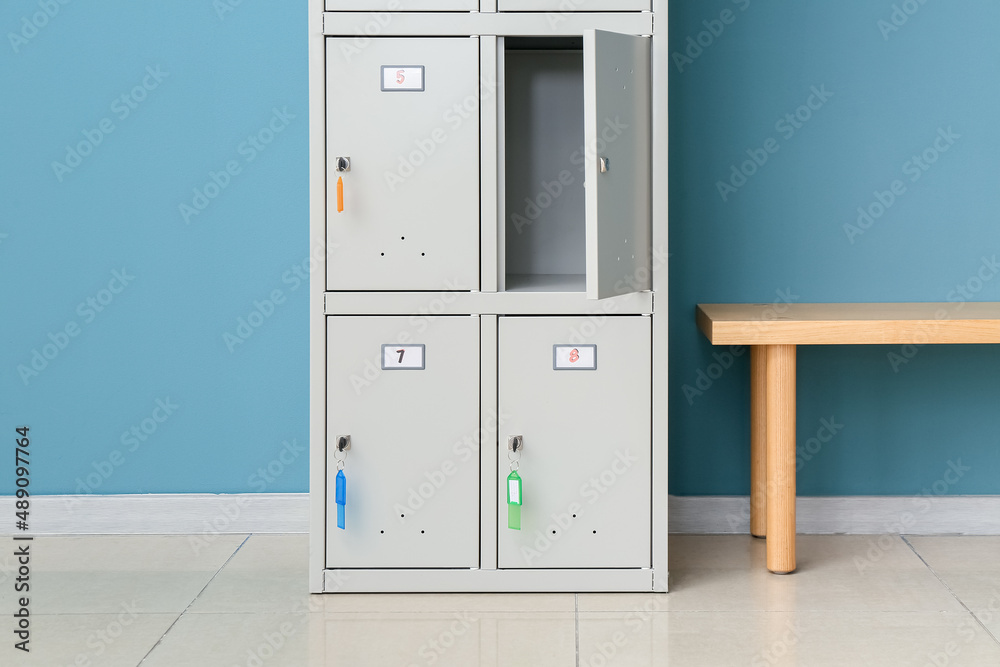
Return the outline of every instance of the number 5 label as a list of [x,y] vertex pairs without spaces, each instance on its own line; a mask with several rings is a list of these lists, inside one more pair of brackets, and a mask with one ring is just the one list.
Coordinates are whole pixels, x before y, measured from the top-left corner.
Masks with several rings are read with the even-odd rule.
[[586,345],[557,345],[553,345],[553,370],[597,370],[597,346],[592,344]]
[[399,91],[415,91],[420,92],[425,90],[424,81],[424,66],[394,66],[386,65],[381,67],[381,74],[382,78],[381,87],[382,92]]
[[425,370],[425,345],[421,344],[417,345],[383,344],[381,348],[382,370]]

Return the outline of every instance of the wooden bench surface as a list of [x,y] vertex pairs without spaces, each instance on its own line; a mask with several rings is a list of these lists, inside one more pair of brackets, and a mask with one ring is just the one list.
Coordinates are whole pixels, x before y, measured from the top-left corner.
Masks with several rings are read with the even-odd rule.
[[985,344],[1000,343],[1000,303],[992,302],[944,303],[880,303],[702,304],[697,306],[697,322],[699,328],[713,344],[734,345],[885,344]]

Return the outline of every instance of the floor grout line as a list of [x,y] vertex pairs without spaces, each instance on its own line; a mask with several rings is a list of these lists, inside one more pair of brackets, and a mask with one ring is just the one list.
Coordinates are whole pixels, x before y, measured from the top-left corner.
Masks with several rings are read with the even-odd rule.
[[931,573],[945,588],[954,598],[997,645],[1000,646],[1000,640],[963,601],[934,569],[927,562],[905,535],[900,534],[900,537],[903,541],[924,564]]
[[193,604],[198,600],[201,595],[218,575],[229,563],[236,555],[251,537],[254,533],[249,533],[246,537],[227,559],[212,576],[202,589],[198,592],[185,608],[162,634],[155,644],[150,649],[137,664],[136,667],[140,667],[154,650],[158,647],[169,632],[188,611]]
[[580,626],[579,603],[579,595],[577,592],[574,596],[574,609],[575,631],[575,663],[576,667],[580,667]]

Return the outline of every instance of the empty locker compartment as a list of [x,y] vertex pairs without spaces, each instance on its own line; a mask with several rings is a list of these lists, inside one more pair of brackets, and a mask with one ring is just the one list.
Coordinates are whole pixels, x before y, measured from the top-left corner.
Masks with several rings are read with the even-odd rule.
[[[643,316],[593,317],[504,317],[499,318],[499,414],[503,416],[498,453],[498,564],[500,568],[648,568],[651,560],[651,318]],[[515,466],[521,479],[520,531],[508,528],[508,476]],[[511,454],[507,443],[518,435],[524,444],[520,454]]]
[[649,289],[651,233],[650,130],[650,38],[590,30],[580,37],[505,37],[500,49],[502,88],[499,111],[501,144],[501,197],[504,213],[501,250],[502,278],[504,291],[583,292],[594,299]]
[[479,38],[373,38],[361,49],[353,38],[327,38],[326,55],[328,289],[336,291],[467,291],[479,288],[480,185]]
[[[415,324],[406,316],[333,316],[327,318],[327,514],[326,561],[329,568],[474,568],[479,564],[479,459],[456,445],[479,432],[479,366],[480,324],[478,316],[443,317]],[[338,459],[342,459],[347,491],[344,500],[345,528],[339,529],[336,490]],[[350,450],[338,451],[339,438],[350,438]]]

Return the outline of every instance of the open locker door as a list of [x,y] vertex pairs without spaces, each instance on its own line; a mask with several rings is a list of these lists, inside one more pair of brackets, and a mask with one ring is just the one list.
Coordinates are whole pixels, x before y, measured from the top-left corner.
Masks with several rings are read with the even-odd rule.
[[599,299],[650,289],[651,203],[651,149],[650,38],[590,29],[584,33],[584,61],[586,224],[586,290],[588,299]]

